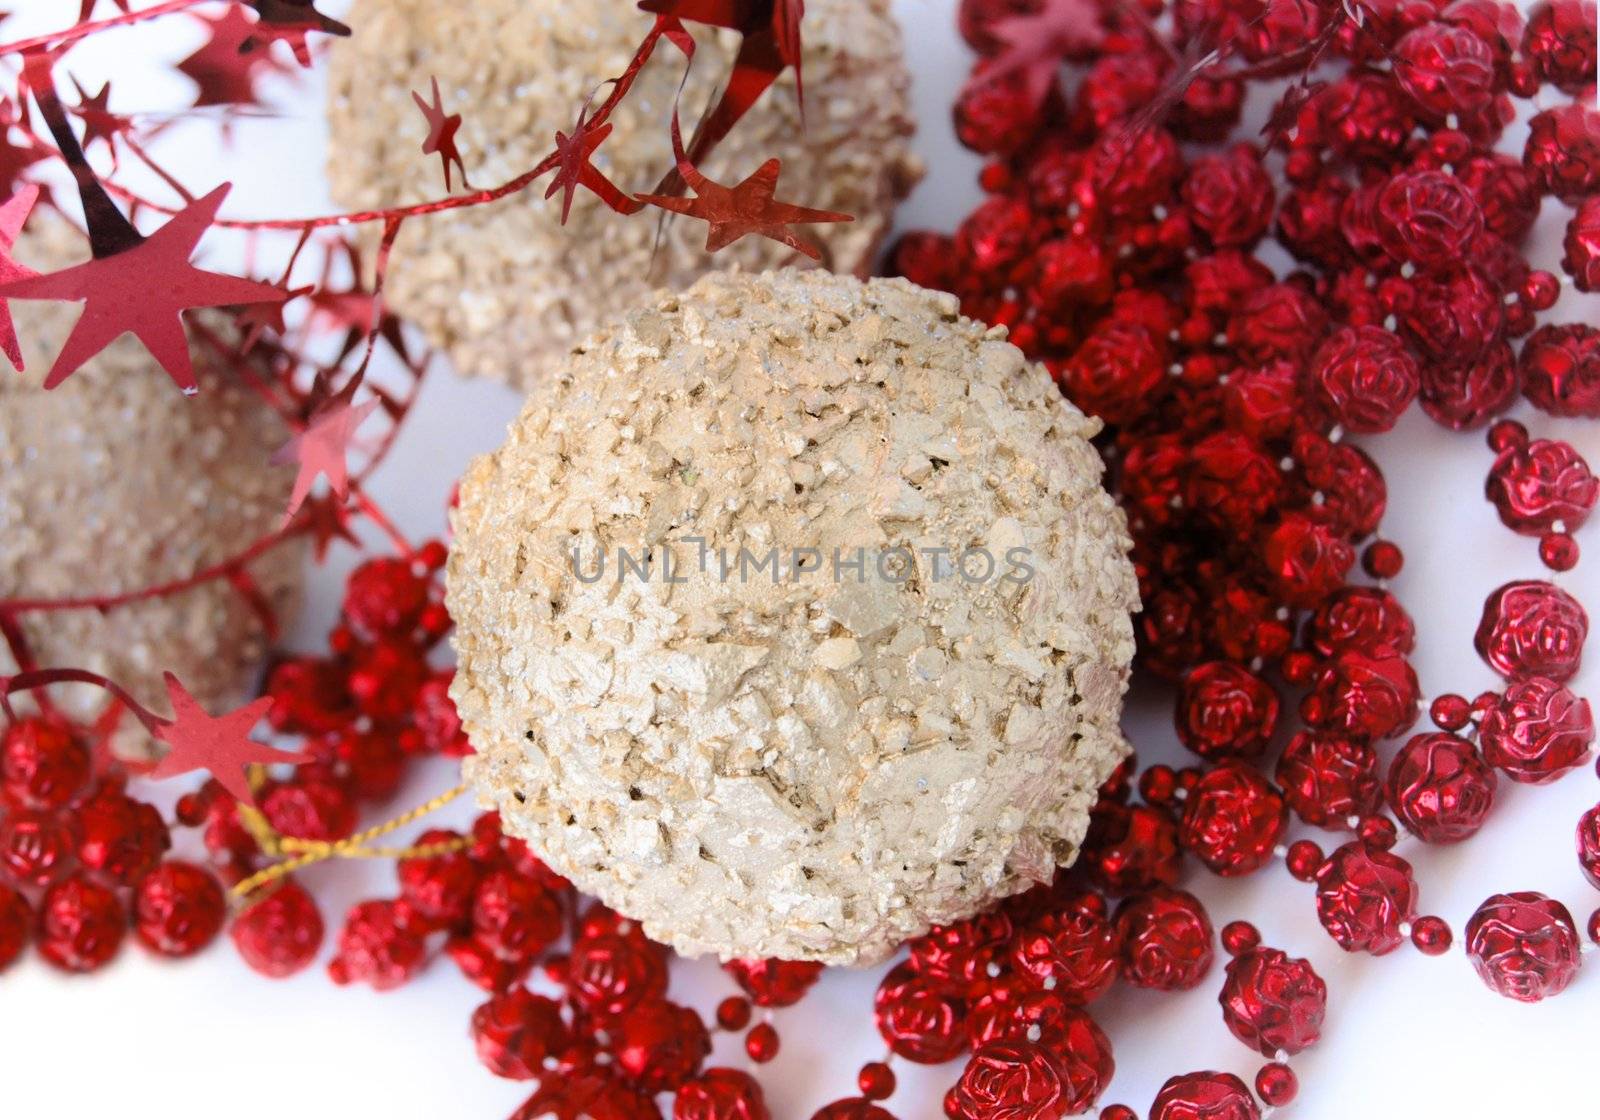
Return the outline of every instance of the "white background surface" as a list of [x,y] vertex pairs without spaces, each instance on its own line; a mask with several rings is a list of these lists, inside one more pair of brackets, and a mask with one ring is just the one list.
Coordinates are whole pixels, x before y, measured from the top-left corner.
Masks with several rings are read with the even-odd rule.
[[[130,944],[112,968],[88,978],[65,978],[30,956],[0,978],[0,1117],[57,1120],[223,1117],[262,1120],[380,1117],[398,1120],[500,1120],[527,1094],[528,1086],[494,1079],[478,1064],[466,1035],[469,1012],[483,998],[444,960],[397,993],[334,987],[318,967],[286,983],[255,977],[225,944],[188,963],[160,963]],[[1600,962],[1589,956],[1585,973],[1562,998],[1529,1008],[1489,994],[1458,950],[1436,960],[1405,950],[1380,959],[1342,954],[1316,924],[1310,889],[1277,867],[1231,885],[1193,868],[1185,885],[1205,898],[1217,925],[1241,915],[1255,920],[1269,943],[1312,960],[1331,990],[1324,1041],[1294,1061],[1303,1096],[1288,1112],[1302,1120],[1402,1117],[1594,1117],[1594,1058],[1600,1007]],[[1490,457],[1480,438],[1448,435],[1414,410],[1396,432],[1369,443],[1391,483],[1385,534],[1404,546],[1408,565],[1395,587],[1419,625],[1417,666],[1426,696],[1497,685],[1470,641],[1484,595],[1504,579],[1542,576],[1533,541],[1506,532],[1481,494]],[[1588,766],[1553,786],[1532,790],[1501,781],[1501,804],[1480,836],[1454,849],[1401,848],[1419,869],[1423,911],[1444,915],[1458,932],[1481,899],[1498,890],[1538,889],[1566,901],[1581,926],[1600,898],[1581,878],[1573,854],[1573,823],[1600,791]],[[218,153],[209,124],[181,125],[157,148],[193,189],[233,178],[232,216],[282,216],[326,211],[316,79],[271,89],[288,119],[239,125],[233,145]],[[450,484],[470,455],[494,447],[518,403],[509,390],[435,376],[372,492],[416,538],[438,533]],[[1187,1069],[1222,1068],[1249,1078],[1260,1062],[1225,1031],[1216,1006],[1220,966],[1199,991],[1173,996],[1120,988],[1094,1009],[1116,1046],[1117,1074],[1103,1102],[1124,1101],[1144,1113],[1162,1079]],[[831,970],[802,1006],[779,1014],[784,1052],[762,1075],[777,1120],[803,1120],[826,1101],[853,1093],[855,1068],[883,1051],[869,1020],[876,976]],[[972,180],[978,163],[949,136],[949,105],[969,66],[953,26],[954,0],[900,0],[930,176],[902,213],[902,225],[951,228],[979,196]],[[191,98],[186,80],[149,66],[149,58],[178,59],[200,41],[193,24],[179,16],[138,31],[109,35],[70,54],[67,66],[91,91],[113,76],[113,110],[162,112]],[[333,928],[348,901],[394,892],[388,867],[345,864],[308,873]],[[1168,697],[1142,692],[1132,705],[1127,727],[1144,761],[1181,759],[1168,722]],[[888,1104],[902,1120],[938,1117],[938,1098],[960,1067],[923,1070],[899,1062],[902,1089]],[[318,650],[352,553],[339,548],[313,579],[312,603],[294,642]],[[708,963],[689,963],[674,975],[672,996],[708,1011],[733,985]],[[14,0],[4,36],[65,23],[77,0]],[[1579,536],[1588,554],[1576,572],[1557,579],[1593,607],[1600,603],[1600,539],[1591,528]],[[1519,411],[1536,433],[1569,437],[1600,467],[1600,431]],[[454,783],[454,767],[437,763],[395,802],[404,807]],[[1567,211],[1548,203],[1538,231],[1542,245],[1556,245]],[[1575,688],[1595,697],[1600,655],[1594,651]],[[719,1038],[716,1062],[744,1065],[737,1038]],[[1561,318],[1594,317],[1595,301],[1568,299]],[[439,818],[461,822],[471,811],[459,803]],[[169,802],[175,782],[155,794]]]

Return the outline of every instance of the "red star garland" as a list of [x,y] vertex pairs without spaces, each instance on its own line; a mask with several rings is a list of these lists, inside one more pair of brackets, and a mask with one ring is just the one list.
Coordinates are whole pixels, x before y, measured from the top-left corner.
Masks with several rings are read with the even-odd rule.
[[256,23],[246,16],[240,5],[231,4],[217,17],[196,17],[208,28],[208,39],[203,45],[176,65],[177,70],[195,82],[198,89],[194,107],[229,105],[260,105],[261,100],[256,89],[257,80],[265,73],[288,73],[292,69],[265,51],[248,51],[246,45],[258,29]]
[[358,406],[351,402],[359,379],[354,379],[345,389],[319,406],[304,431],[297,435],[275,453],[270,461],[275,465],[298,464],[298,471],[283,525],[287,525],[304,502],[318,476],[325,475],[334,494],[341,502],[348,493],[348,449],[356,431],[382,401],[376,397]]
[[70,78],[79,96],[79,104],[71,110],[83,121],[84,126],[81,143],[85,151],[97,140],[102,140],[115,156],[114,141],[115,137],[130,129],[131,122],[126,118],[109,111],[110,81],[105,83],[98,94],[90,97],[74,76]]
[[[35,184],[25,184],[0,207],[0,284],[19,279],[35,276],[35,272],[11,259],[10,251],[40,193],[40,188]],[[0,348],[19,372],[25,367],[8,304],[0,299]]]
[[568,221],[576,189],[580,185],[597,195],[614,211],[624,214],[636,213],[643,205],[629,197],[593,165],[591,157],[613,130],[613,126],[596,118],[589,118],[587,103],[581,111],[571,136],[558,130],[555,135],[556,174],[544,196],[547,200],[562,191],[562,225]]
[[463,123],[462,113],[444,114],[438,80],[434,77],[431,84],[432,104],[427,103],[418,92],[412,91],[412,97],[428,123],[429,133],[422,146],[424,155],[440,155],[447,192],[451,190],[451,168],[453,163],[460,170],[464,188],[470,189],[465,167],[456,142],[457,134]]
[[775,200],[775,193],[782,162],[774,157],[736,186],[729,188],[710,180],[680,156],[679,172],[697,197],[690,199],[668,195],[639,195],[639,201],[702,220],[709,224],[706,248],[708,252],[715,252],[753,233],[778,241],[816,260],[820,260],[820,250],[793,235],[787,227],[794,224],[848,222],[854,219],[847,214],[807,208]]
[[176,214],[166,225],[130,248],[52,273],[0,283],[0,297],[85,302],[84,310],[47,376],[44,388],[53,389],[122,334],[134,333],[186,394],[199,391],[180,313],[194,308],[253,304],[284,299],[282,288],[195,268],[188,260],[231,187],[226,183]]
[[283,752],[247,737],[272,705],[271,697],[263,697],[217,718],[208,714],[173,674],[164,674],[174,718],[160,727],[158,737],[172,749],[148,774],[150,778],[160,780],[199,770],[206,770],[241,803],[254,806],[254,797],[245,773],[246,766],[301,762],[310,757],[304,752]]
[[[89,19],[98,5],[99,0],[81,0],[80,14],[77,21],[81,23]],[[129,0],[112,0],[120,12],[125,13],[129,12]]]
[[300,509],[300,520],[311,539],[314,556],[317,563],[322,563],[334,540],[341,540],[357,548],[361,544],[350,527],[351,512],[341,497],[331,492],[306,498]]

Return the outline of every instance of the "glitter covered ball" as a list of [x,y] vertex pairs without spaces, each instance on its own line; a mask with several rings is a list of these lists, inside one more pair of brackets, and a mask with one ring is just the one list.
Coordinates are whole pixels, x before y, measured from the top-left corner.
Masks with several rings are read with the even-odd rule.
[[683,952],[847,963],[879,960],[900,942],[1050,877],[1078,854],[1097,789],[1127,751],[1117,725],[1133,647],[1130,611],[1137,598],[1123,517],[1101,485],[1101,462],[1088,440],[1098,429],[998,332],[958,315],[955,299],[909,285],[787,270],[761,275],[713,273],[680,296],[660,297],[577,349],[560,375],[531,400],[499,453],[477,460],[463,480],[447,589],[461,664],[452,692],[475,750],[467,771],[505,824],[560,872]]
[[[189,577],[276,530],[288,502],[294,472],[268,467],[270,456],[290,438],[284,423],[209,345],[196,342],[192,350],[201,391],[191,398],[180,392],[138,339],[124,335],[51,392],[42,389],[45,374],[81,312],[75,304],[13,300],[11,304],[27,372],[0,375],[0,554],[0,598],[49,599],[121,594]],[[79,667],[106,675],[160,713],[168,708],[162,673],[171,670],[200,701],[212,709],[239,703],[266,653],[267,627],[260,612],[225,578],[189,589],[100,611],[93,609],[23,613],[16,618],[38,665]],[[284,623],[298,605],[305,549],[298,544],[275,547],[246,568],[265,602]],[[42,272],[88,260],[89,244],[64,221],[40,217],[23,232],[14,254],[19,262]],[[90,718],[105,702],[104,692],[85,686],[54,691],[75,717]],[[196,316],[217,337],[226,337],[231,323],[221,314]],[[0,644],[0,673],[15,670]]]
[[[331,185],[336,199],[354,209],[388,207],[431,200],[443,194],[439,162],[420,153],[425,124],[410,94],[436,76],[446,110],[463,114],[457,141],[473,186],[497,186],[529,170],[553,149],[556,130],[572,135],[580,110],[604,81],[622,73],[653,22],[632,0],[488,0],[443,4],[428,0],[358,0],[348,18],[356,33],[333,48],[330,70]],[[698,222],[676,218],[666,224],[658,250],[655,212],[623,217],[580,189],[565,227],[561,225],[562,198],[541,200],[548,178],[528,192],[408,223],[399,237],[386,295],[399,312],[419,325],[464,373],[533,386],[596,326],[647,298],[656,286],[680,289],[715,267],[764,268],[804,260],[784,246],[753,235],[713,256],[705,251],[706,228]],[[780,198],[854,216],[851,223],[802,227],[796,232],[823,252],[823,263],[838,272],[865,272],[888,231],[893,207],[922,175],[910,148],[909,77],[889,0],[809,0],[801,24],[805,102],[804,127],[792,69],[770,89],[700,167],[717,182],[736,184],[772,156],[784,161]],[[626,193],[649,193],[673,166],[669,119],[685,66],[682,54],[664,40],[609,121],[614,129],[594,155],[595,165]],[[740,37],[690,23],[699,44],[682,100],[685,134],[728,77]]]

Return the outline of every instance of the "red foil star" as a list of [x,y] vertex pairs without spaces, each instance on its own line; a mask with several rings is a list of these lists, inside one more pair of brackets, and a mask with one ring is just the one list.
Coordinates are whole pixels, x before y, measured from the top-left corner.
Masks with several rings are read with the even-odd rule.
[[[80,13],[78,19],[80,23],[88,20],[98,4],[98,0],[81,0]],[[112,0],[119,11],[125,13],[129,12],[129,0]]]
[[1043,101],[1060,72],[1063,59],[1098,46],[1104,38],[1099,9],[1091,0],[1047,0],[1037,13],[1017,15],[995,21],[991,33],[1003,47],[986,79],[993,81],[1021,71],[1031,103],[1037,105]]
[[263,697],[217,718],[209,715],[172,673],[165,673],[165,679],[174,719],[162,726],[158,737],[172,749],[147,775],[157,781],[197,770],[206,770],[240,802],[254,806],[254,797],[244,770],[248,765],[303,762],[309,756],[303,752],[285,752],[251,740],[248,736],[272,705],[271,697]]
[[441,158],[446,190],[451,191],[451,168],[453,163],[460,170],[464,188],[470,188],[465,167],[458,149],[456,138],[464,120],[460,113],[444,114],[438,80],[434,77],[431,84],[432,104],[427,103],[419,93],[412,92],[413,99],[425,118],[430,131],[421,148],[425,155],[438,154]]
[[314,0],[245,0],[258,14],[258,22],[240,48],[248,53],[280,41],[287,43],[301,67],[310,67],[312,61],[306,38],[308,32],[318,32],[343,37],[351,35],[350,27],[317,11]]
[[556,174],[545,195],[546,200],[562,191],[562,224],[567,222],[577,186],[582,186],[597,195],[614,211],[624,214],[636,213],[643,206],[627,195],[593,165],[591,157],[612,131],[612,125],[590,117],[587,103],[581,111],[572,136],[558,130],[555,135]]
[[[40,192],[40,188],[35,184],[25,184],[0,207],[0,284],[14,280],[36,276],[34,271],[14,261],[9,254]],[[0,299],[0,348],[19,372],[25,367],[8,304]]]
[[232,4],[216,17],[198,17],[208,30],[208,39],[201,47],[178,63],[176,69],[194,82],[198,88],[195,106],[242,105],[257,105],[262,103],[255,86],[264,73],[285,73],[293,69],[264,51],[247,51],[246,46],[257,29],[255,22],[245,15],[242,6]]
[[709,224],[706,249],[713,253],[751,234],[758,234],[786,245],[815,260],[820,260],[820,250],[796,237],[787,227],[794,224],[846,222],[853,220],[851,215],[807,208],[776,200],[774,196],[782,162],[774,157],[734,188],[728,188],[709,179],[684,160],[679,161],[680,174],[696,196],[692,199],[666,195],[640,195],[640,201],[705,221]]
[[251,304],[283,299],[285,292],[270,285],[194,268],[188,260],[231,187],[226,183],[178,212],[166,225],[130,248],[56,272],[0,283],[0,297],[85,302],[84,310],[47,376],[44,388],[54,388],[121,335],[133,332],[186,394],[199,391],[180,314],[194,308]]
[[348,492],[347,454],[355,432],[382,401],[376,397],[358,406],[351,402],[357,382],[353,381],[338,395],[324,402],[313,415],[306,429],[278,450],[270,461],[275,465],[298,464],[298,470],[284,524],[288,524],[305,500],[318,476],[325,475],[334,494],[342,501]]
[[97,140],[101,140],[114,152],[113,142],[116,136],[127,131],[131,125],[129,119],[109,111],[110,82],[106,82],[98,93],[91,97],[73,76],[71,80],[79,96],[79,104],[71,110],[83,121],[84,128],[80,143],[86,151]]

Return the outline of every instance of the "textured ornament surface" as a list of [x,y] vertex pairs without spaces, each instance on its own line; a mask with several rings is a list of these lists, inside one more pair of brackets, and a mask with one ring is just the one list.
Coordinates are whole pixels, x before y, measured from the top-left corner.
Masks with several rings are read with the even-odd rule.
[[[288,438],[287,427],[242,379],[228,372],[204,342],[192,344],[201,390],[191,398],[179,392],[140,342],[125,335],[59,387],[46,393],[40,383],[80,311],[70,304],[11,301],[28,372],[0,377],[0,556],[0,597],[53,598],[120,594],[188,577],[275,530],[287,502],[293,475],[267,467],[272,452]],[[172,671],[212,710],[240,703],[266,652],[266,629],[259,614],[227,580],[214,580],[187,591],[100,611],[94,609],[22,614],[18,621],[39,665],[80,667],[108,676],[158,712],[168,711],[162,671]],[[247,567],[265,599],[286,622],[299,601],[305,549],[293,544],[273,549]],[[17,260],[39,270],[57,269],[88,258],[89,246],[62,221],[35,220],[18,240]],[[100,690],[57,690],[74,714],[87,717],[105,701]],[[222,338],[230,327],[221,316],[194,317]],[[0,673],[15,668],[0,648]]]
[[[458,142],[475,187],[498,185],[530,169],[551,150],[557,129],[570,133],[584,103],[605,80],[623,72],[652,21],[632,0],[478,0],[469,4],[440,4],[430,0],[359,0],[348,17],[356,33],[333,48],[330,69],[331,188],[341,204],[362,210],[422,202],[439,196],[438,162],[420,155],[421,120],[410,93],[437,76],[446,101],[464,112]],[[460,372],[532,386],[598,325],[647,298],[656,286],[679,289],[716,267],[765,268],[804,260],[786,247],[752,237],[713,256],[705,251],[705,230],[698,221],[670,220],[660,232],[653,214],[621,218],[587,192],[580,192],[567,225],[561,226],[561,201],[525,194],[411,221],[400,234],[386,296],[447,352]],[[851,223],[806,227],[801,235],[822,249],[824,265],[838,272],[865,271],[889,229],[891,210],[922,175],[907,143],[914,129],[900,35],[887,0],[809,0],[802,25],[806,112],[803,126],[792,70],[760,100],[700,169],[720,182],[738,182],[774,156],[806,187],[792,202],[854,215]],[[626,192],[650,192],[672,166],[669,115],[683,75],[683,56],[664,41],[610,120],[615,129],[595,154],[595,165]],[[739,37],[694,26],[699,45],[682,101],[686,133],[728,75]]]
[[[476,461],[463,481],[447,590],[461,666],[452,692],[477,753],[467,771],[506,824],[557,870],[684,952],[852,963],[882,959],[897,943],[1042,881],[1076,856],[1098,788],[1127,750],[1117,724],[1133,646],[1129,612],[1137,598],[1123,516],[1100,486],[1101,462],[1087,439],[1099,430],[999,333],[957,315],[956,300],[905,284],[787,271],[767,275],[713,274],[679,297],[663,297],[588,341],[527,406],[500,452]],[[921,551],[896,583],[873,560],[887,549],[962,549],[976,543],[1001,559],[992,578],[975,581]],[[616,549],[657,549],[654,578],[622,577]],[[999,579],[1010,548],[1031,549],[1032,580]],[[783,578],[734,560],[781,551]],[[820,567],[795,573],[790,550],[821,549]],[[867,578],[833,567],[835,549],[845,562],[865,548]],[[675,583],[666,583],[658,560],[670,544]],[[611,558],[593,583],[601,547]]]

